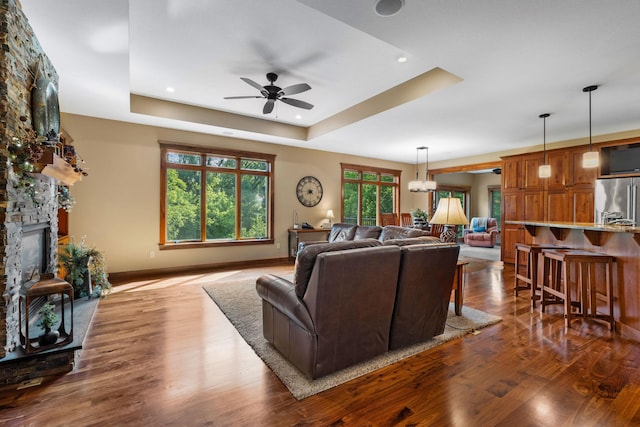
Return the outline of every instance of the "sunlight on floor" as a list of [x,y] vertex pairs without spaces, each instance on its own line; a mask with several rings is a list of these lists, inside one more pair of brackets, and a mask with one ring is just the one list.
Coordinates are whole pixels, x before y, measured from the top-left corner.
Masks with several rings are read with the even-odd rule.
[[234,275],[242,272],[242,270],[231,270],[222,272],[197,274],[180,276],[163,279],[156,279],[136,281],[116,286],[113,288],[112,293],[125,292],[135,292],[155,290],[178,286],[202,285],[206,283],[210,283],[222,280],[228,280]]

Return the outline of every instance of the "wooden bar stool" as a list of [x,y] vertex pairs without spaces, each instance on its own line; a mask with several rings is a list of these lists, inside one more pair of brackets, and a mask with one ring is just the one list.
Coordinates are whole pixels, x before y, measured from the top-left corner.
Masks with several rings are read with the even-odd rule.
[[[564,307],[565,326],[570,327],[571,317],[573,313],[572,307],[576,307],[582,316],[607,322],[611,331],[615,330],[615,324],[613,306],[613,267],[614,257],[609,255],[581,250],[544,249],[543,253],[545,265],[545,273],[542,283],[541,309],[543,313],[546,305],[562,303]],[[605,269],[604,290],[597,289],[595,269],[597,265],[603,265]],[[570,281],[571,265],[575,265],[577,274],[575,291],[576,299],[572,300],[572,287]],[[604,302],[608,313],[601,313],[598,309],[598,301]]]
[[[520,290],[531,290],[531,294],[532,306],[534,307],[538,297],[536,293],[539,288],[538,273],[538,266],[539,258],[543,250],[548,249],[566,249],[566,247],[549,244],[532,244],[516,243],[516,250],[515,276],[514,293],[517,298]],[[526,263],[523,270],[519,263],[520,253],[525,254]],[[518,283],[520,282],[524,283],[524,285]]]

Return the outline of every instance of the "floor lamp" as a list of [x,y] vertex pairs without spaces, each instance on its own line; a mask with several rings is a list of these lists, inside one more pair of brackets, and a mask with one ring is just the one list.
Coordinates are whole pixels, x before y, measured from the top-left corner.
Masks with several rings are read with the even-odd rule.
[[467,225],[469,222],[462,208],[460,200],[461,199],[449,197],[449,198],[440,198],[436,211],[430,221],[430,224],[441,224],[445,226],[444,230],[440,236],[441,241],[446,242],[457,242],[457,234],[454,228],[455,225]]

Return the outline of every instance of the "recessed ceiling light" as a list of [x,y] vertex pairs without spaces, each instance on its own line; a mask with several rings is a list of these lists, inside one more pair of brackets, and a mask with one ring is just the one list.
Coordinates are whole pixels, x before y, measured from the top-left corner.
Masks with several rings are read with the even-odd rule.
[[406,60],[408,60],[406,56],[402,55],[397,58],[397,61],[400,63],[404,63],[408,61]]
[[167,88],[166,86],[166,91],[170,93],[171,93],[175,92],[175,88],[170,86],[168,86]]
[[375,6],[375,12],[380,16],[384,17],[388,17],[392,16],[396,14],[401,10],[404,5],[404,0],[379,0]]
[[298,114],[294,117],[299,120],[303,117],[299,114]]

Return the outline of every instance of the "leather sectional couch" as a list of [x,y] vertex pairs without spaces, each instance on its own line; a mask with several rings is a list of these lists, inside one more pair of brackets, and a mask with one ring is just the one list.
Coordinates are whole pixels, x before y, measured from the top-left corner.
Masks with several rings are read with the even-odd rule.
[[[364,361],[391,350],[425,341],[444,331],[453,280],[459,249],[455,244],[424,244],[424,240],[413,238],[380,240],[371,238],[314,244],[302,247],[297,256],[293,283],[280,277],[269,274],[259,277],[256,284],[257,292],[262,299],[264,336],[276,349],[307,377],[314,379]],[[414,245],[391,244],[401,240]]]

